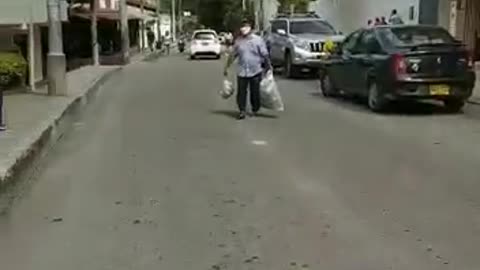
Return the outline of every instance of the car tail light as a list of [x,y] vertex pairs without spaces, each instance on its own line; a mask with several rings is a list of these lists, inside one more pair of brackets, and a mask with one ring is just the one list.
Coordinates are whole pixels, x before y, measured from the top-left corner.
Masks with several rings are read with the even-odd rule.
[[392,60],[393,60],[392,63],[393,73],[397,78],[407,73],[407,64],[406,59],[403,55],[399,54],[394,54]]
[[197,41],[196,40],[192,40],[192,45],[197,45]]

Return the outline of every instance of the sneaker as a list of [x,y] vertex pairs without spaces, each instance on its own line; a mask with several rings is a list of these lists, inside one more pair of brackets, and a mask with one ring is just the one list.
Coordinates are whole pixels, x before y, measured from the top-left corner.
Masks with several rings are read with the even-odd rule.
[[246,116],[245,112],[240,112],[237,117],[238,120],[242,120],[246,118]]
[[0,131],[6,131],[6,129],[7,129],[5,125],[0,125]]

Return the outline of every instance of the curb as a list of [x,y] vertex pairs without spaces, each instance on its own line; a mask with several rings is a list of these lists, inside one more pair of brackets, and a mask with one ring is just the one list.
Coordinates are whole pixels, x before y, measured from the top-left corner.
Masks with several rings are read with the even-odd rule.
[[68,126],[68,121],[69,115],[92,101],[98,91],[105,82],[115,74],[122,70],[126,66],[122,66],[107,72],[90,85],[84,93],[74,98],[68,103],[63,111],[45,127],[40,127],[39,136],[35,137],[32,142],[28,143],[24,150],[22,149],[20,154],[16,157],[4,172],[0,172],[0,192],[7,186],[14,183],[16,178],[27,168],[36,161],[39,157],[59,140],[67,130]]
[[470,99],[466,101],[468,102],[467,103],[475,105],[480,105],[480,100],[474,100]]

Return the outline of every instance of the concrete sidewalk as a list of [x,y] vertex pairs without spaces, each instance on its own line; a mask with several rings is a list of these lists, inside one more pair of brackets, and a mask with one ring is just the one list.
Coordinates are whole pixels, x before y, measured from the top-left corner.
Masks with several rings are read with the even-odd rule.
[[68,96],[47,96],[47,90],[46,85],[33,93],[23,93],[13,94],[5,96],[4,104],[5,108],[7,131],[0,133],[0,186],[15,175],[18,171],[26,162],[32,158],[47,145],[56,140],[62,133],[60,125],[65,115],[76,107],[84,103],[84,100],[90,92],[94,90],[110,75],[115,71],[121,68],[117,66],[105,66],[99,67],[87,66],[71,72],[67,73],[68,92]]
[[[64,133],[68,119],[67,115],[87,103],[99,87],[115,72],[121,69],[121,66],[86,66],[67,73],[68,96],[47,96],[47,86],[43,86],[33,93],[14,93],[5,96],[4,102],[7,131],[0,133],[0,188],[21,171],[24,167],[28,166],[43,149],[52,144]],[[131,63],[136,63],[151,56],[148,54],[138,54],[131,57]]]

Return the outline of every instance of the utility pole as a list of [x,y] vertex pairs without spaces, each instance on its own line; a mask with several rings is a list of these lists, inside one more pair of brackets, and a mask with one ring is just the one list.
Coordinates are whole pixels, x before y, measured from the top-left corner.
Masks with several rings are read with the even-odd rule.
[[175,41],[176,37],[176,15],[175,0],[171,0],[171,5],[172,23],[172,32],[171,30],[172,41]]
[[67,91],[66,74],[66,58],[63,49],[63,44],[62,23],[60,19],[60,4],[58,0],[48,0],[47,3],[48,16],[49,34],[49,52],[47,56],[48,84],[48,95],[66,95]]
[[246,9],[246,0],[242,0],[242,9],[245,13]]
[[98,67],[99,63],[99,54],[98,33],[98,29],[97,25],[98,15],[98,0],[90,0],[91,18],[91,33],[92,53],[93,65]]
[[[35,40],[35,26],[33,22],[33,8],[31,2],[30,5],[30,12],[28,28],[28,53],[29,75],[29,79],[30,89],[33,93],[36,89],[35,74],[36,73],[35,64],[35,48],[34,44]],[[0,118],[0,120],[0,125],[2,122]]]
[[157,42],[159,42],[161,38],[161,15],[160,10],[161,4],[161,0],[157,0],[156,10],[157,20]]
[[259,14],[260,12],[259,19],[259,24],[258,22],[259,28],[262,32],[263,31],[265,27],[265,17],[264,4],[264,0],[259,0]]
[[177,0],[179,1],[178,8],[179,23],[179,27],[178,27],[181,34],[183,31],[183,1],[181,0]]
[[142,51],[144,50],[146,46],[145,35],[145,21],[143,15],[144,17],[144,7],[145,3],[143,2],[146,0],[140,0],[140,6],[142,17],[140,23],[140,36],[141,34],[140,41],[140,50]]
[[129,29],[128,22],[127,5],[126,0],[120,0],[119,10],[120,16],[121,39],[121,48],[122,60],[122,64],[127,65],[130,61],[130,46]]

